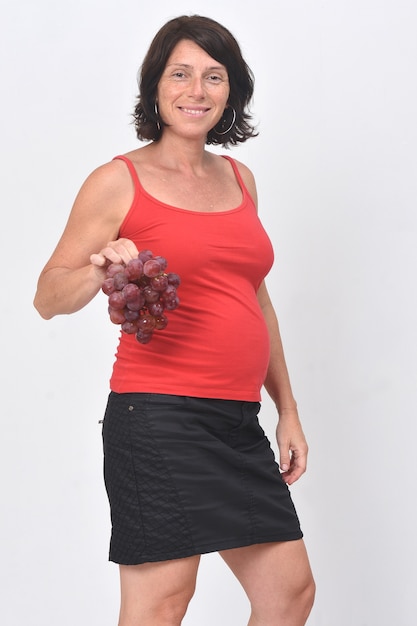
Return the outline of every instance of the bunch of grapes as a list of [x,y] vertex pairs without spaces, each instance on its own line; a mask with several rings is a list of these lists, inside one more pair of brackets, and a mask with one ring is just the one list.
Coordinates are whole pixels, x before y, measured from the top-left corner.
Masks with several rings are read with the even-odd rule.
[[142,344],[148,344],[155,330],[162,330],[167,326],[168,320],[165,312],[175,310],[179,304],[177,288],[180,284],[180,277],[174,273],[166,273],[167,263],[166,258],[159,256],[154,256],[151,250],[142,250],[136,258],[130,260],[126,265],[113,263],[108,266],[105,279],[102,286],[102,290],[108,297],[108,310],[111,321],[116,324],[120,324],[123,332],[136,335],[137,341]]

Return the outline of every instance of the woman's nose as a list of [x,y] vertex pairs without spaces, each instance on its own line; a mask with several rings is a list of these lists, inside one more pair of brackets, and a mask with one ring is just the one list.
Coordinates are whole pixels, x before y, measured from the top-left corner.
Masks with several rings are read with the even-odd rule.
[[205,94],[204,82],[202,78],[198,77],[194,77],[191,82],[190,87],[190,94],[195,98],[204,98]]

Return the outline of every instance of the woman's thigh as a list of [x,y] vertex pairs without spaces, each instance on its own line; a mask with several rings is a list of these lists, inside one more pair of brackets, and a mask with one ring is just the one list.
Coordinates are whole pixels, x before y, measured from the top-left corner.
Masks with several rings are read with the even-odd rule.
[[156,624],[175,623],[181,619],[195,590],[196,578],[199,564],[200,556],[196,555],[191,557],[137,565],[120,565],[121,597],[121,603],[120,624]]

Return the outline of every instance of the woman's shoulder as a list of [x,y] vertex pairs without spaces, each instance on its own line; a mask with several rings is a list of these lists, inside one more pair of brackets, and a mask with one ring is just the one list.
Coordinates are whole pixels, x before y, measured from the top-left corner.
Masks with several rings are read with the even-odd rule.
[[131,175],[127,166],[121,159],[113,158],[113,159],[96,167],[87,177],[83,183],[78,193],[74,206],[74,209],[86,207],[92,210],[96,208],[98,213],[102,215],[106,213],[107,207],[113,214],[115,206],[120,207],[123,213],[133,200],[134,192]]
[[254,177],[252,172],[248,166],[242,162],[234,158],[233,159],[233,160],[237,167],[242,177],[245,177],[250,178],[254,180]]
[[115,155],[111,160],[100,165],[91,172],[83,184],[84,189],[92,190],[95,193],[112,196],[120,194],[124,194],[132,189],[132,172],[140,161],[141,157],[140,153],[141,149]]
[[252,197],[256,205],[257,199],[257,195],[256,184],[254,176],[250,168],[245,164],[237,159],[233,158],[227,156],[226,158],[232,160],[236,167],[249,193]]
[[96,167],[88,176],[84,184],[90,187],[95,187],[103,189],[103,191],[109,190],[114,190],[119,187],[123,187],[128,179],[128,172],[126,166],[120,158],[115,157],[109,161]]

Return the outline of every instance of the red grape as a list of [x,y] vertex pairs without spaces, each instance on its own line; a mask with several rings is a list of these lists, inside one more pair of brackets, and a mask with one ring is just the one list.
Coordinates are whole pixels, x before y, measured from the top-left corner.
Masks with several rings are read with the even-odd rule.
[[107,295],[109,295],[115,291],[115,289],[114,282],[112,277],[105,279],[102,285],[102,291]]
[[126,307],[123,311],[126,321],[133,322],[137,320],[139,318],[140,314],[139,310],[130,310],[130,309]]
[[165,291],[168,286],[168,279],[166,274],[158,274],[158,275],[150,279],[150,286],[156,291],[160,292]]
[[148,260],[144,263],[143,270],[144,275],[150,278],[157,276],[161,271],[161,266],[158,260],[157,260],[153,258]]
[[180,302],[178,296],[176,296],[173,298],[165,301],[165,309],[168,311],[172,311],[178,308]]
[[124,271],[125,267],[124,265],[120,264],[113,263],[108,266],[106,273],[107,277],[111,278],[112,277],[119,272]]
[[144,314],[146,315],[141,316],[137,322],[138,328],[138,330],[140,330],[143,332],[148,332],[152,331],[155,327],[155,320],[153,316],[149,314]]
[[155,329],[159,330],[163,330],[167,325],[168,324],[168,320],[166,316],[162,315],[155,317]]
[[148,260],[150,260],[153,256],[153,255],[152,251],[148,250],[143,250],[138,253],[138,258],[144,263]]
[[122,289],[123,296],[125,297],[126,301],[126,302],[130,302],[138,299],[138,298],[140,294],[140,290],[138,286],[134,283],[127,283]]
[[148,310],[151,315],[155,317],[159,317],[163,312],[165,308],[164,304],[160,301],[157,302],[148,304]]
[[124,271],[116,273],[113,277],[114,285],[115,289],[120,291],[129,283],[129,279],[125,271]]
[[168,273],[167,275],[167,279],[169,284],[174,286],[178,288],[181,282],[179,275],[175,273]]
[[126,300],[123,295],[121,291],[114,291],[114,292],[110,294],[108,301],[111,308],[116,309],[123,309],[126,305]]
[[127,302],[126,307],[128,309],[132,311],[139,311],[143,308],[145,304],[145,300],[143,294],[139,292],[138,297],[133,300]]
[[142,344],[146,344],[149,343],[152,338],[152,332],[148,333],[145,333],[141,331],[138,331],[136,334],[136,338],[138,342]]
[[111,321],[115,324],[123,324],[126,320],[123,310],[117,309],[113,309],[109,306],[109,316]]
[[136,334],[138,331],[138,327],[137,323],[129,321],[125,321],[121,326],[122,331],[128,334]]
[[146,302],[149,303],[157,302],[160,298],[160,294],[149,285],[148,285],[143,289],[142,293],[144,297]]
[[131,281],[139,279],[142,275],[143,269],[143,263],[140,258],[134,258],[129,261],[126,267],[126,273],[128,277]]
[[154,259],[158,261],[162,272],[167,268],[167,261],[164,257],[160,256],[155,256]]

